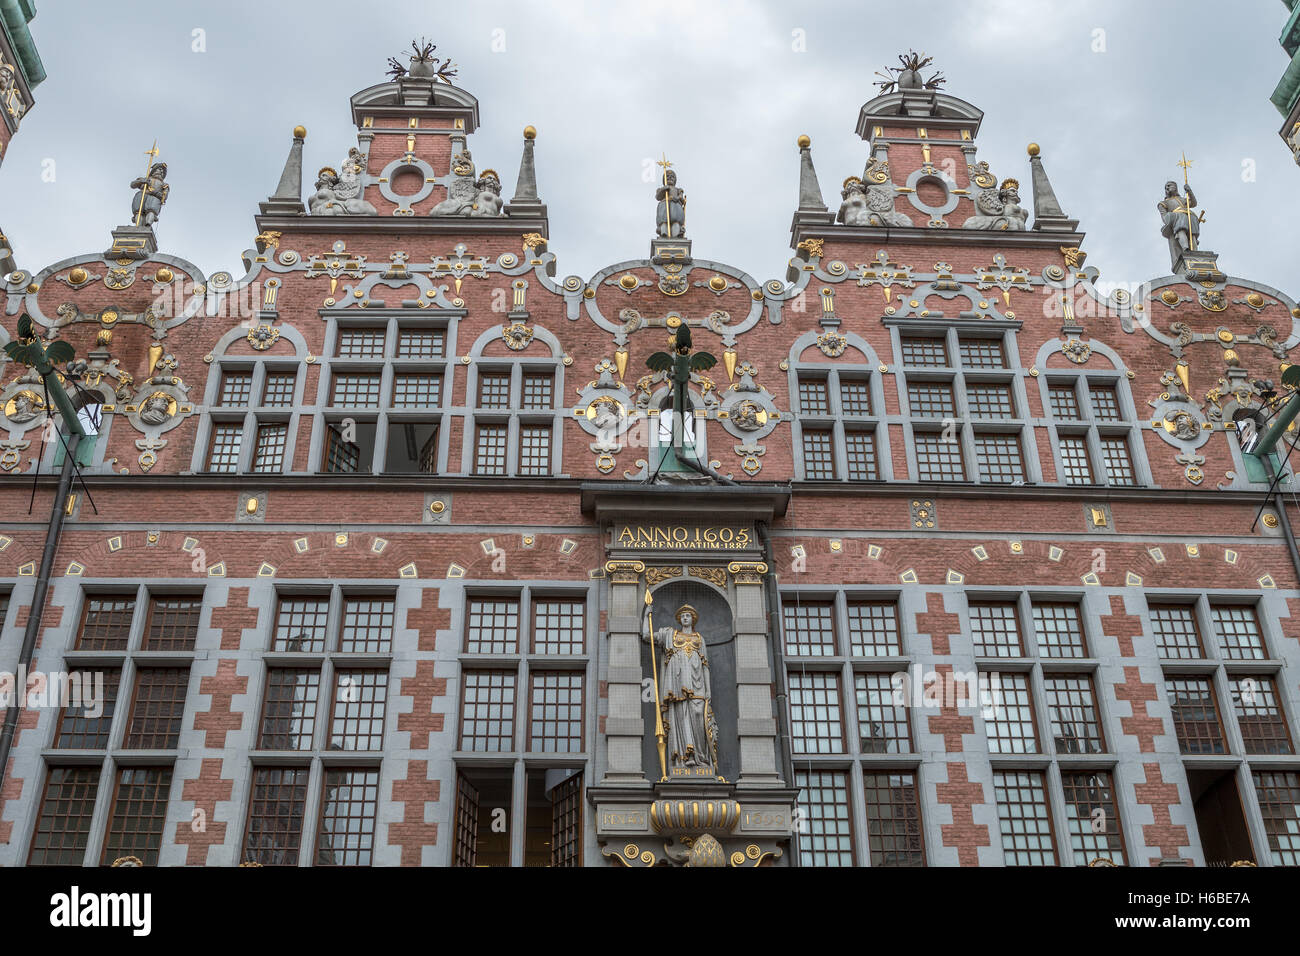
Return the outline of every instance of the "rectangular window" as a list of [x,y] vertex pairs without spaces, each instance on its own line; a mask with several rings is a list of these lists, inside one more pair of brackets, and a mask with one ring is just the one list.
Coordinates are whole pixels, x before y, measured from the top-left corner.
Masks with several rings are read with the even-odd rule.
[[275,652],[305,652],[322,653],[325,649],[329,600],[325,597],[301,596],[282,596],[278,603],[276,626],[272,648]]
[[[77,701],[77,706],[66,706],[62,712],[54,744],[58,749],[85,749],[102,750],[107,748],[120,684],[121,669],[113,668],[77,671],[69,675],[79,683],[70,686],[80,687],[80,698],[70,697],[69,702]],[[97,677],[102,678],[102,696],[97,688]],[[98,717],[88,715],[95,710],[99,711]],[[92,707],[92,697],[97,699]]]
[[1119,866],[1126,865],[1126,860],[1112,777],[1108,771],[1062,772],[1062,782],[1074,864],[1085,867],[1098,859],[1108,860]]
[[832,656],[836,653],[833,605],[829,602],[806,603],[788,599],[783,608],[783,626],[785,637],[786,653],[795,656]]
[[813,415],[830,415],[830,408],[826,378],[807,378],[801,377],[798,383],[801,413],[806,416]]
[[49,769],[28,861],[28,865],[51,865],[74,866],[82,864],[87,846],[101,772],[99,767],[54,767]]
[[552,806],[552,826],[550,856],[550,866],[555,867],[582,867],[583,792],[583,775],[581,771],[577,771],[550,791]]
[[1051,724],[1050,731],[1057,754],[1079,754],[1102,753],[1106,750],[1104,738],[1098,715],[1094,688],[1090,675],[1057,674],[1044,676],[1044,686]]
[[392,408],[434,408],[440,404],[441,390],[441,376],[436,374],[399,374],[395,376]]
[[828,430],[804,429],[802,434],[803,444],[803,461],[806,478],[811,480],[818,479],[832,479],[836,478],[833,450],[832,433]]
[[554,380],[552,374],[526,373],[523,377],[522,399],[521,408],[525,410],[549,410],[553,408]]
[[1064,420],[1078,420],[1081,416],[1074,384],[1053,384],[1048,387],[1049,404],[1052,416],[1057,419]]
[[549,599],[539,599],[534,600],[533,648],[533,653],[551,655],[573,655],[585,653],[585,603],[579,600]]
[[1090,385],[1090,394],[1094,416],[1098,421],[1117,422],[1123,420],[1115,386],[1097,385]]
[[156,865],[163,837],[172,775],[171,767],[121,767],[118,772],[118,783],[101,860],[102,864],[110,864],[120,857],[135,856],[147,866]]
[[396,358],[443,358],[445,354],[445,334],[443,330],[423,329],[399,329]]
[[509,408],[510,372],[480,372],[479,381],[479,407],[487,409],[504,409]]
[[1169,693],[1174,728],[1183,754],[1226,754],[1227,750],[1212,683],[1209,678],[1195,677],[1165,677],[1165,683]]
[[962,365],[967,368],[980,369],[1000,369],[1006,367],[1002,341],[998,339],[964,339],[959,340],[959,348]]
[[850,602],[847,607],[850,650],[851,655],[868,657],[887,656],[900,656],[902,652],[899,630],[897,606],[895,602]]
[[1136,481],[1126,439],[1121,436],[1101,436],[1100,441],[1102,457],[1108,474],[1109,484],[1120,486],[1134,486]]
[[202,597],[180,596],[155,596],[150,599],[149,616],[142,650],[151,651],[194,651],[202,604]]
[[296,379],[296,373],[292,371],[278,372],[267,372],[263,401],[263,407],[292,407],[294,403]]
[[900,341],[902,356],[904,365],[914,367],[948,367],[946,340],[942,337],[903,337]]
[[208,471],[218,473],[233,473],[237,471],[243,430],[243,423],[215,422],[213,426],[213,432],[208,463]]
[[830,432],[823,429],[804,428],[803,433],[803,475],[809,479],[833,479],[835,475],[835,453]]
[[1215,605],[1210,608],[1215,627],[1221,654],[1228,660],[1263,659],[1267,657],[1257,616],[1254,607],[1240,605]]
[[251,395],[252,373],[245,371],[226,371],[222,377],[219,399],[217,404],[224,407],[247,407]]
[[330,750],[381,751],[383,747],[388,675],[386,671],[372,670],[339,671],[335,673],[335,689],[330,734]]
[[947,383],[925,382],[908,382],[908,397],[911,417],[954,418],[956,411],[952,385]]
[[870,389],[869,381],[865,380],[848,379],[841,376],[840,381],[841,406],[843,414],[847,416],[871,416]]
[[1020,443],[1018,436],[1005,434],[977,434],[974,439],[981,480],[996,483],[1024,482],[1025,476]]
[[898,866],[920,867],[925,864],[924,849],[920,817],[919,795],[914,772],[868,773],[864,774],[866,814],[871,865],[875,867]]
[[968,383],[966,388],[968,405],[972,417],[985,419],[1006,420],[1015,417],[1010,385],[982,383]]
[[255,862],[264,865],[297,865],[309,774],[308,768],[279,768],[255,767],[247,830],[243,855],[244,862]]
[[338,358],[382,358],[384,353],[385,330],[381,328],[347,328],[339,330]]
[[794,752],[798,754],[844,753],[844,738],[838,675],[834,673],[809,672],[789,674],[791,720]]
[[1022,754],[1039,752],[1031,691],[1027,674],[1018,672],[997,674],[991,717],[985,719],[990,754]]
[[504,424],[479,424],[477,430],[475,460],[475,472],[484,475],[504,475],[506,471],[506,456],[508,427]]
[[394,625],[395,603],[393,598],[367,597],[349,597],[344,599],[343,623],[339,651],[345,653],[387,654],[391,652],[392,631]]
[[367,866],[371,864],[379,793],[379,771],[371,769],[328,769],[324,776],[321,803],[322,808],[317,841],[316,866]]
[[940,433],[915,433],[915,444],[919,479],[924,480],[947,481],[965,481],[964,464],[960,440],[946,439]]
[[1013,602],[997,603],[972,603],[969,609],[972,635],[976,655],[987,657],[1019,657],[1023,655],[1023,648],[1020,636],[1016,606]]
[[1199,659],[1204,657],[1193,606],[1187,605],[1176,605],[1164,606],[1150,605],[1148,615],[1161,657],[1175,659]]
[[255,448],[251,471],[255,473],[282,473],[288,427],[286,423],[272,423],[258,423]]
[[324,454],[324,471],[328,473],[358,473],[361,469],[361,447],[344,439],[343,433],[335,423],[326,422],[326,446]]
[[1230,677],[1230,684],[1234,708],[1247,754],[1293,754],[1294,750],[1286,722],[1273,679],[1263,676]]
[[485,752],[508,752],[513,750],[516,673],[504,671],[463,671],[462,722],[459,750]]
[[1060,435],[1059,441],[1062,469],[1062,476],[1067,484],[1093,484],[1094,480],[1088,454],[1086,437],[1076,435]]
[[1038,649],[1041,656],[1049,658],[1086,658],[1087,652],[1078,605],[1065,603],[1034,603],[1033,613]]
[[534,670],[531,674],[532,691],[531,695],[529,728],[530,736],[529,751],[545,753],[577,753],[583,751],[584,674],[576,672],[540,671]]
[[551,426],[546,424],[521,424],[520,429],[519,466],[518,473],[522,476],[542,476],[550,474]]
[[170,668],[151,667],[138,670],[132,713],[124,747],[131,749],[174,749],[177,745],[182,722],[189,679],[189,667]]
[[846,457],[846,477],[851,480],[876,480],[878,476],[877,461],[874,437],[874,432],[846,430],[845,435]]
[[470,598],[466,636],[465,653],[476,654],[514,654],[519,652],[519,601],[513,597]]
[[380,404],[380,392],[381,378],[379,374],[361,373],[336,373],[334,377],[331,404],[337,407],[378,408]]
[[[901,702],[896,702],[891,673],[855,674],[858,720],[861,750],[865,753],[911,753],[911,746],[908,712]],[[897,672],[901,678],[906,678],[905,672]]]
[[1269,847],[1271,862],[1279,866],[1300,866],[1300,773],[1292,771],[1257,771],[1252,774]]
[[267,750],[306,751],[313,748],[316,712],[320,686],[320,671],[315,669],[299,669],[271,668],[268,673],[258,748]]
[[1030,771],[994,772],[994,791],[998,810],[1005,866],[1044,866],[1057,864],[1050,813],[1042,773]]
[[123,596],[92,596],[87,596],[80,633],[76,646],[76,650],[99,651],[123,651],[127,649],[135,606],[135,598]]
[[842,771],[809,771],[796,771],[796,785],[800,790],[798,808],[806,828],[798,840],[801,866],[816,867],[841,866],[850,867],[854,865],[852,825],[846,773]]

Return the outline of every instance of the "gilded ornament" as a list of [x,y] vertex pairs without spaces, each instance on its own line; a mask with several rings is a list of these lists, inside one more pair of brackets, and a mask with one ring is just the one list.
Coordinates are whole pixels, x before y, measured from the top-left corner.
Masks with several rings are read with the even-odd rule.
[[1171,306],[1175,304],[1179,301],[1179,295],[1172,289],[1166,289],[1161,292],[1160,297],[1162,301]]
[[531,342],[534,336],[534,330],[521,322],[516,322],[503,328],[502,337],[508,348],[514,351],[520,351],[526,348]]
[[251,328],[246,337],[252,348],[259,351],[264,351],[270,349],[280,337],[280,331],[268,325],[263,324]]
[[639,284],[638,278],[633,273],[625,273],[619,280],[619,285],[623,288],[630,291],[636,289]]
[[4,415],[11,423],[22,424],[32,420],[45,410],[43,399],[35,392],[28,389],[23,389],[10,398],[4,407]]
[[1234,334],[1230,331],[1226,329],[1222,329],[1218,331],[1217,335],[1220,341],[1226,344],[1234,341]]
[[72,284],[81,284],[86,282],[88,278],[88,273],[84,268],[76,267],[69,272],[68,279]]
[[1279,521],[1276,515],[1270,514],[1265,514],[1262,519],[1265,526],[1271,529],[1278,527]]
[[1257,292],[1251,292],[1246,297],[1247,304],[1256,309],[1261,308],[1264,304],[1265,301],[1263,296]]
[[830,329],[817,336],[816,343],[821,351],[829,357],[837,357],[845,352],[847,345],[847,337]]
[[805,250],[809,253],[810,257],[820,259],[823,255],[824,239],[816,238],[812,238],[801,241],[796,248]]
[[722,275],[714,275],[708,282],[709,288],[716,292],[724,291],[727,287],[727,281]]
[[163,283],[170,283],[174,278],[174,273],[170,268],[162,267],[157,270],[155,276],[155,281]]

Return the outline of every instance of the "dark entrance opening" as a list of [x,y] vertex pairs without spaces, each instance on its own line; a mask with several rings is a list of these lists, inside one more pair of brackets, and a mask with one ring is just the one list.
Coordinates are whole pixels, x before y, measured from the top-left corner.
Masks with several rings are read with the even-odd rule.
[[1204,855],[1207,866],[1227,866],[1237,861],[1256,862],[1234,769],[1188,769],[1187,776]]

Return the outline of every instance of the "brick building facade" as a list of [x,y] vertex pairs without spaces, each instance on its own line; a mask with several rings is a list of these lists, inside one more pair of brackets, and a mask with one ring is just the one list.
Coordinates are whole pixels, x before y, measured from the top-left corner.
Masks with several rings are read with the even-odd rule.
[[[1086,261],[1079,221],[1066,214],[1032,143],[1019,187],[978,160],[979,108],[908,77],[860,108],[865,166],[829,208],[802,135],[788,275],[768,281],[694,253],[667,169],[649,256],[563,277],[548,243],[544,138],[527,128],[513,197],[466,147],[480,120],[477,100],[414,59],[409,72],[352,96],[356,151],[303,184],[304,129],[295,130],[281,181],[259,208],[245,275],[211,274],[158,243],[147,217],[115,228],[109,247],[4,276],[2,344],[28,312],[41,336],[76,347],[70,385],[88,436],[57,540],[31,671],[103,675],[105,705],[98,717],[73,703],[22,709],[0,792],[0,865],[49,863],[481,865],[735,865],[1295,864],[1300,861],[1300,764],[1293,741],[1300,704],[1300,594],[1285,521],[1232,427],[1236,411],[1261,405],[1300,338],[1298,302],[1266,284],[1221,273],[1214,253],[1171,240],[1171,274],[1113,292]],[[0,667],[18,661],[62,458],[38,375],[9,361],[0,368]],[[657,630],[692,606],[711,685],[701,731],[716,753],[658,756],[651,646],[643,637],[647,592]],[[646,365],[685,329],[717,363],[692,367],[684,422],[673,423],[670,372]]]

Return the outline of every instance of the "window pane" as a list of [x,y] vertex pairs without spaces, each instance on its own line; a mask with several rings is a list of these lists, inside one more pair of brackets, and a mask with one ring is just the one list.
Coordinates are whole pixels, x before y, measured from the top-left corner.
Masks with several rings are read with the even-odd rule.
[[258,425],[254,457],[251,470],[255,473],[280,473],[283,469],[283,459],[286,446],[288,425],[284,423],[263,423]]
[[864,416],[871,414],[869,381],[863,380],[854,380],[841,377],[840,381],[841,403],[843,415]]
[[371,864],[379,791],[379,771],[370,769],[329,769],[324,776],[321,804],[322,808],[317,845],[316,866],[367,866]]
[[1110,485],[1130,486],[1136,484],[1135,476],[1129,454],[1126,438],[1101,436],[1100,441],[1103,460],[1106,467]]
[[514,598],[472,598],[468,606],[465,653],[502,654],[514,654],[519,652],[519,601]]
[[1101,421],[1123,421],[1115,386],[1092,385],[1090,389],[1090,393],[1094,417]]
[[361,450],[358,445],[344,440],[344,435],[337,424],[326,422],[326,446],[324,456],[324,471],[328,473],[357,473],[361,466]]
[[396,356],[400,358],[444,358],[445,335],[442,330],[400,329],[398,336],[398,346]]
[[506,473],[507,426],[503,424],[480,424],[477,429],[475,470],[478,474],[491,475],[502,475]]
[[317,703],[319,698],[320,672],[316,669],[291,669],[273,668],[268,671],[267,684],[258,749],[303,751],[312,749]]
[[979,383],[967,383],[967,400],[971,416],[977,418],[1003,420],[1015,418],[1010,385]]
[[547,655],[582,654],[585,649],[585,605],[583,601],[555,599],[536,599],[534,605],[533,652]]
[[826,380],[822,378],[800,378],[799,383],[800,412],[805,415],[828,415],[830,411]]
[[82,626],[76,649],[95,651],[121,651],[127,648],[135,604],[134,598],[113,596],[87,596]]
[[143,650],[194,650],[202,604],[202,597],[178,596],[155,596],[150,599],[149,623],[145,634]]
[[865,799],[871,866],[924,866],[924,852],[920,818],[919,796],[914,773],[908,772],[864,773]]
[[1061,435],[1059,441],[1062,463],[1062,476],[1067,484],[1092,484],[1094,481],[1088,455],[1086,439],[1082,436],[1069,436]]
[[1085,866],[1098,859],[1105,859],[1121,866],[1126,864],[1122,835],[1111,774],[1105,771],[1062,773],[1062,781],[1073,860],[1076,865]]
[[800,674],[794,673],[789,674],[791,720],[794,752],[799,754],[844,753],[844,741],[838,675],[834,673],[813,672]]
[[1193,606],[1149,606],[1149,617],[1160,654],[1164,658],[1183,659],[1198,659],[1204,656],[1202,649]]
[[946,367],[948,363],[945,338],[939,337],[929,338],[905,337],[900,340],[903,363],[908,366],[917,367]]
[[1274,682],[1271,678],[1262,676],[1230,677],[1230,684],[1234,708],[1244,741],[1244,749],[1247,754],[1290,754],[1294,752],[1284,714],[1277,696]]
[[395,603],[392,598],[358,597],[345,599],[342,631],[339,650],[345,653],[351,652],[377,654],[391,653],[392,632],[394,624]]
[[434,374],[400,374],[395,377],[392,406],[396,408],[416,407],[421,408],[431,408],[439,406],[441,390],[441,376]]
[[255,767],[248,826],[242,860],[267,865],[297,865],[309,772],[308,768],[275,768]]
[[865,431],[845,431],[846,457],[846,477],[851,480],[875,480],[878,476],[874,433]]
[[1023,653],[1018,626],[1018,620],[1015,603],[970,604],[970,619],[973,639],[976,655],[988,657],[1020,657]]
[[551,425],[520,424],[520,451],[519,474],[523,476],[541,476],[550,474]]
[[994,791],[998,809],[1005,866],[1033,866],[1056,865],[1057,861],[1051,829],[1051,821],[1042,774],[1038,772],[994,772]]
[[897,656],[902,654],[898,624],[897,605],[892,602],[851,602],[847,606],[850,650],[854,656]]
[[[911,746],[908,714],[901,700],[896,702],[892,673],[855,674],[857,712],[861,750],[865,753],[911,753]],[[897,676],[906,680],[906,672],[897,672]]]
[[1300,773],[1289,771],[1266,772],[1255,771],[1253,778],[1269,846],[1271,862],[1279,866],[1300,866]]
[[58,749],[107,749],[121,677],[121,668],[115,668],[76,671],[69,677],[77,682],[69,685],[78,689],[77,694],[69,698],[69,705],[63,709],[54,745]]
[[481,372],[479,378],[479,407],[484,408],[493,408],[504,409],[509,407],[510,372]]
[[303,652],[321,653],[325,650],[329,598],[321,597],[282,597],[279,601],[276,626],[272,647],[272,651]]
[[268,407],[293,407],[296,381],[296,373],[292,371],[285,372],[268,372],[264,391],[263,406]]
[[385,330],[376,328],[368,329],[339,329],[338,356],[344,358],[376,358],[383,357],[384,350]]
[[801,866],[854,866],[852,826],[847,785],[847,773],[840,771],[810,771],[796,771],[796,786],[801,790],[797,807],[807,828],[798,839]]
[[504,671],[463,671],[462,722],[459,749],[465,751],[488,752],[510,752],[513,748],[516,674]]
[[1102,753],[1106,749],[1098,715],[1092,679],[1086,675],[1044,675],[1044,685],[1051,724],[1050,729],[1056,752],[1061,754]]
[[1065,420],[1077,420],[1081,418],[1075,389],[1073,384],[1062,384],[1060,385],[1049,385],[1048,391],[1050,408],[1054,418]]
[[223,373],[218,405],[225,407],[244,407],[248,405],[251,391],[252,373],[244,371],[230,371]]
[[331,750],[351,750],[378,751],[383,749],[384,729],[388,675],[386,671],[368,670],[337,671],[329,745]]
[[1247,606],[1212,606],[1211,611],[1217,634],[1220,652],[1228,659],[1264,659],[1268,656],[1265,651],[1258,621],[1254,608]]
[[1032,695],[1026,673],[1000,673],[992,676],[992,706],[985,718],[986,729],[990,754],[1010,754],[1039,753],[1034,720]]
[[28,861],[29,865],[80,865],[84,860],[100,777],[100,767],[55,767],[50,767]]
[[530,751],[550,753],[577,753],[583,750],[583,674],[549,671],[533,671],[530,719]]
[[1025,476],[1019,439],[1016,435],[990,434],[976,434],[975,445],[982,480],[997,483],[1023,482]]
[[1037,642],[1040,655],[1052,658],[1083,658],[1087,655],[1078,606],[1073,604],[1033,604],[1033,611]]
[[133,749],[172,749],[177,746],[184,710],[189,678],[189,667],[169,668],[152,667],[140,669],[137,674],[135,695],[130,724],[124,746]]
[[121,857],[134,856],[148,866],[156,865],[163,836],[172,772],[171,767],[124,767],[119,770],[119,775],[113,810],[102,855],[102,863],[109,864]]
[[213,432],[208,465],[208,471],[220,473],[232,473],[237,471],[243,428],[242,423],[216,422],[213,426]]
[[336,373],[333,380],[332,405],[340,407],[379,407],[381,377],[377,374],[363,373]]
[[1189,677],[1178,678],[1166,677],[1165,681],[1169,694],[1174,727],[1181,751],[1186,754],[1226,754],[1227,750],[1218,714],[1216,701],[1211,681],[1207,678]]
[[996,369],[1005,367],[1005,361],[1001,339],[960,339],[959,344],[962,365],[968,368],[975,368]]
[[783,626],[785,637],[786,653],[797,656],[827,656],[836,654],[833,615],[833,605],[829,603],[810,603],[796,602],[788,598],[783,607]]
[[964,464],[960,441],[954,438],[947,440],[939,433],[916,433],[915,442],[919,480],[965,480]]
[[834,463],[832,433],[827,430],[803,429],[803,460],[806,479],[832,479],[836,477]]
[[956,413],[952,385],[947,383],[921,382],[908,382],[909,407],[912,417],[953,418]]
[[524,375],[521,408],[525,410],[550,410],[553,406],[553,378],[551,374],[542,374],[533,373]]

